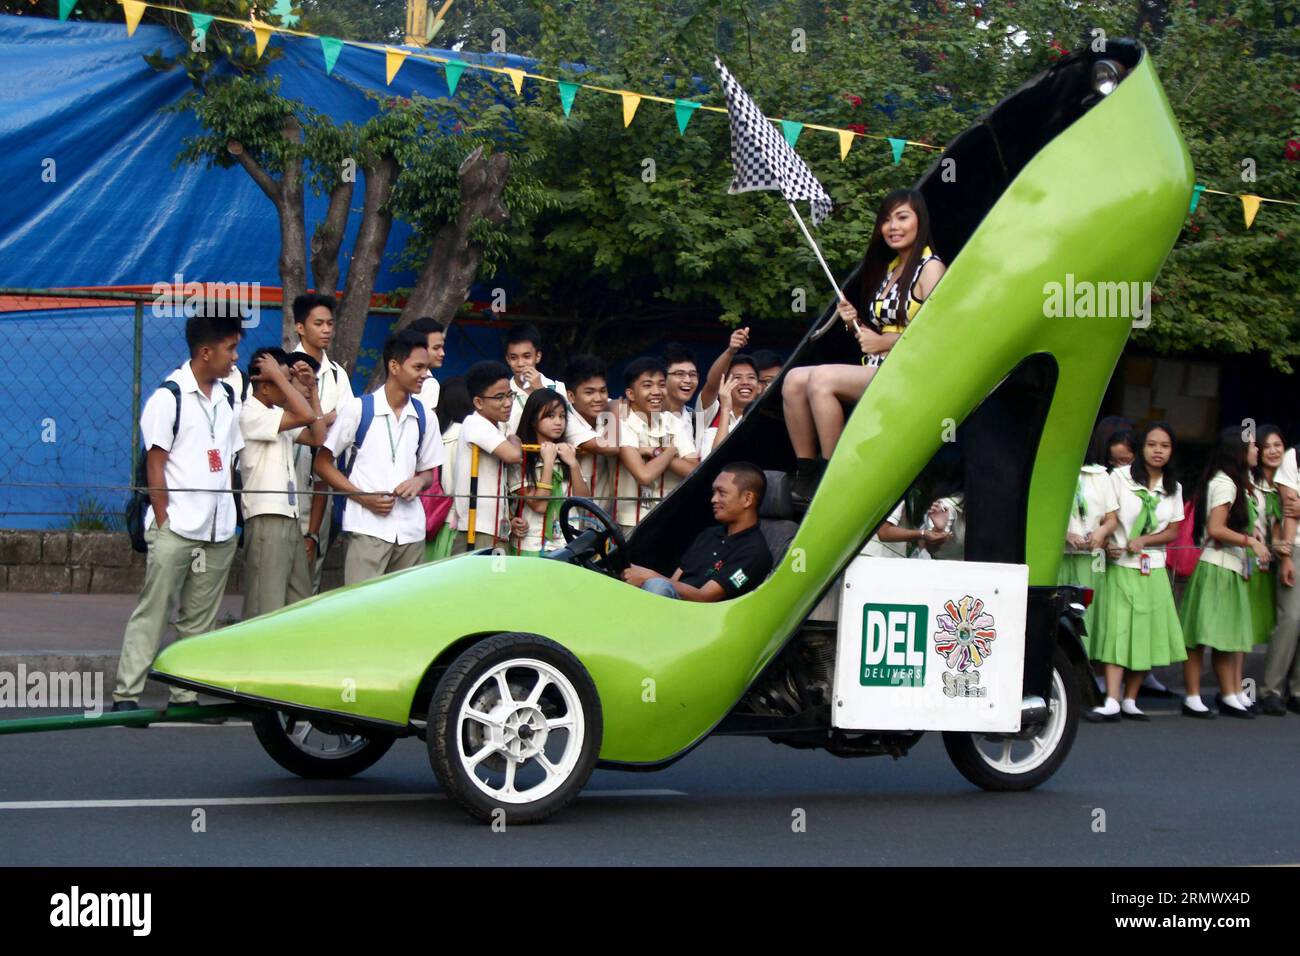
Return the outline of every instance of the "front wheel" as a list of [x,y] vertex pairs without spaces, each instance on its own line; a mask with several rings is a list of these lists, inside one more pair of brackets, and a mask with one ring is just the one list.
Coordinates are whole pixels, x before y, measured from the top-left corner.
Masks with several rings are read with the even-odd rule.
[[427,739],[431,763],[442,789],[474,818],[487,822],[532,823],[545,819],[575,799],[594,769],[602,738],[602,714],[595,684],[579,660],[563,646],[538,635],[515,633],[498,635],[475,644],[454,661],[439,682],[430,705]]
[[943,742],[950,758],[961,774],[973,784],[990,791],[1024,791],[1038,786],[1053,775],[1068,755],[1076,736],[1080,712],[1080,691],[1073,677],[1074,671],[1065,652],[1059,646],[1054,650],[1052,679],[1047,718],[1033,735],[1025,738],[1009,735],[943,732]]
[[251,718],[255,735],[266,751],[280,766],[302,777],[310,779],[345,779],[369,768],[391,748],[396,739],[392,735],[355,733],[343,728],[319,727],[311,721],[268,709]]

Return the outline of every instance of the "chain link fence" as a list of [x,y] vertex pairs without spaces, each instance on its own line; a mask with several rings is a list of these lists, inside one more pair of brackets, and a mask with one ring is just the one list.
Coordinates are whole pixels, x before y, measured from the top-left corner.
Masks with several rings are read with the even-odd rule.
[[[25,529],[119,530],[138,452],[140,409],[154,389],[188,358],[184,335],[185,312],[178,306],[158,307],[159,296],[151,292],[127,292],[0,288],[0,528]],[[257,301],[259,321],[247,323],[240,347],[240,368],[256,348],[281,344],[281,303]],[[400,310],[375,308],[388,320]]]

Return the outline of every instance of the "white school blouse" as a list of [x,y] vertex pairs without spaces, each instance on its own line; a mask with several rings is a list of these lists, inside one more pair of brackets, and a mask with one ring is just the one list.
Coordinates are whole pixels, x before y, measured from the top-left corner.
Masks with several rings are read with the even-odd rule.
[[[1067,530],[1067,534],[1088,538],[1096,531],[1108,514],[1118,510],[1118,500],[1110,474],[1104,466],[1091,464],[1082,466],[1077,484],[1075,496],[1071,506],[1070,517]],[[1090,553],[1089,549],[1080,550],[1069,545],[1067,540],[1066,554]]]
[[[1141,565],[1140,555],[1128,553],[1127,548],[1130,537],[1130,532],[1142,511],[1142,501],[1137,493],[1144,489],[1131,477],[1129,465],[1114,470],[1110,475],[1118,501],[1119,525],[1112,537],[1117,547],[1125,550],[1121,557],[1112,561],[1116,566],[1139,569]],[[1144,529],[1143,535],[1151,535],[1164,531],[1171,523],[1183,520],[1184,505],[1181,484],[1175,483],[1174,494],[1168,494],[1160,481],[1155,489],[1145,489],[1158,500],[1155,511],[1156,527]],[[1162,545],[1146,548],[1152,569],[1164,568],[1166,563],[1166,548]]]
[[1227,505],[1230,509],[1235,502],[1237,493],[1236,485],[1224,472],[1219,471],[1211,478],[1206,491],[1206,523],[1200,543],[1202,550],[1199,561],[1205,563],[1220,566],[1240,575],[1244,575],[1244,563],[1246,555],[1246,547],[1237,545],[1224,545],[1210,537],[1208,526],[1210,512],[1217,506]]

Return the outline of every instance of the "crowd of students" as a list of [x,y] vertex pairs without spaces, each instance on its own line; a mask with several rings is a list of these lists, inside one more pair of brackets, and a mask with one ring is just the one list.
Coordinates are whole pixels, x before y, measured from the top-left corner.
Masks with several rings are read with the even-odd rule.
[[[1183,663],[1185,690],[1180,711],[1190,718],[1282,716],[1289,709],[1300,714],[1300,660],[1296,653],[1300,629],[1300,602],[1292,556],[1300,513],[1300,484],[1294,447],[1287,450],[1282,432],[1274,426],[1224,428],[1190,496],[1176,478],[1175,433],[1167,422],[1153,422],[1136,431],[1126,419],[1106,418],[1098,424],[1078,479],[1059,581],[1091,588],[1092,599],[1085,616],[1089,652],[1105,685],[1105,702],[1086,715],[1094,721],[1148,720],[1136,701],[1153,668]],[[1267,643],[1263,679],[1254,696],[1247,691],[1243,677],[1244,654]],[[1213,709],[1202,698],[1202,675],[1207,648],[1218,685]],[[1180,605],[1176,605],[1170,572],[1189,576]]]
[[[637,357],[624,370],[621,395],[613,397],[605,365],[593,355],[573,356],[566,368],[567,384],[542,374],[543,344],[537,328],[525,323],[510,328],[501,360],[478,361],[463,375],[441,382],[436,374],[446,356],[445,329],[426,317],[391,335],[383,347],[384,384],[357,396],[344,369],[329,358],[336,302],[327,295],[303,295],[292,303],[298,342],[293,349],[259,348],[238,368],[239,319],[194,315],[185,326],[190,356],[147,401],[140,419],[149,490],[143,525],[148,556],[142,596],[127,625],[114,698],[114,710],[134,710],[172,612],[181,638],[212,628],[242,528],[245,619],[271,612],[319,591],[323,559],[335,538],[344,549],[343,583],[351,584],[473,547],[537,556],[564,544],[558,524],[559,504],[570,495],[592,498],[627,534],[720,443],[781,369],[783,358],[769,349],[746,354],[748,328],[736,331],[701,383],[694,353],[678,344],[668,346],[664,359]],[[754,466],[739,466],[726,473],[719,523],[747,541],[754,533],[764,476]],[[647,590],[711,600],[740,593],[735,585],[708,589],[709,572],[694,584],[658,577]],[[730,576],[756,585],[766,570],[746,556]],[[173,687],[172,703],[192,703],[194,693]]]

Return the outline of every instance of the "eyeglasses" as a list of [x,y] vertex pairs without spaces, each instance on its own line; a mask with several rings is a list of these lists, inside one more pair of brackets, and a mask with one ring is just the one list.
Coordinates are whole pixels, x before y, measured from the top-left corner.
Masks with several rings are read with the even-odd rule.
[[507,403],[514,397],[512,392],[508,391],[490,395],[481,396],[484,401],[491,401],[499,403]]
[[690,380],[698,380],[699,376],[698,372],[676,371],[668,373],[668,378],[678,378]]

